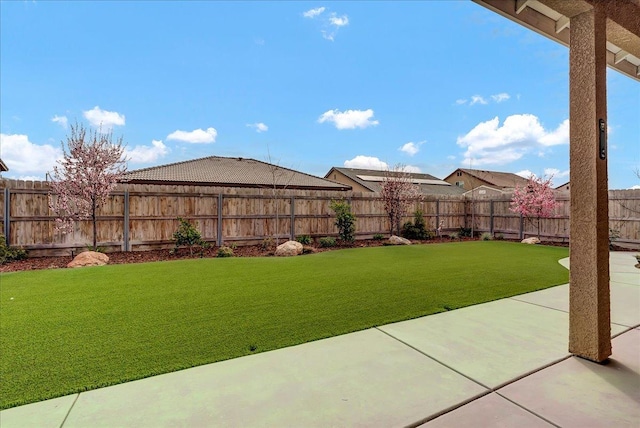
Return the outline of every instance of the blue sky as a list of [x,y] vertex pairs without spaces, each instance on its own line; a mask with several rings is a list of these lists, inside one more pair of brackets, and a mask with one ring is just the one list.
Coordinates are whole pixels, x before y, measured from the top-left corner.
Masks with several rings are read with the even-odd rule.
[[[126,141],[130,170],[213,155],[271,159],[279,164],[322,177],[333,166],[384,168],[398,164],[443,178],[459,166],[540,175],[554,173],[556,185],[568,180],[568,49],[468,1],[378,2],[57,2],[1,2],[0,156],[10,169],[5,178],[42,179],[53,166],[72,122],[109,129]],[[609,188],[629,188],[640,184],[633,171],[640,167],[640,83],[608,69],[609,145]]]

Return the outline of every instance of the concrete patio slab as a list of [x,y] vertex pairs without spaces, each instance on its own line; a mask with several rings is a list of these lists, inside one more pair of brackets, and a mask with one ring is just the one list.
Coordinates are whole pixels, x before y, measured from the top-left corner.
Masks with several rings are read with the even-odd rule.
[[573,357],[503,388],[499,393],[562,427],[640,427],[640,331],[633,329],[613,339],[613,357],[604,365]]
[[[480,383],[490,388],[494,388],[536,369],[568,356],[568,314],[563,312],[509,299],[496,301],[417,319],[383,326],[380,329]],[[612,331],[618,333],[625,330],[624,327],[612,325]]]
[[[640,287],[625,284],[611,283],[610,287],[611,311],[611,322],[617,324],[629,327],[633,327],[640,324]],[[542,290],[513,297],[513,300],[530,303],[566,312],[569,312],[569,284],[563,285]]]
[[370,329],[329,339],[199,367],[87,392],[81,394],[63,427],[110,426],[128,427],[199,426],[306,426],[367,426],[403,426],[418,422],[431,415],[484,393],[485,389],[428,358],[376,329]]
[[7,409],[0,412],[0,427],[5,428],[14,428],[34,427],[45,428],[57,428],[61,427],[78,394],[74,394],[66,396],[39,402],[24,406]]
[[633,286],[640,287],[640,270],[638,270],[638,273],[622,273],[612,272],[610,275],[610,279],[611,283],[616,283],[625,284]]
[[[636,261],[635,256],[636,252],[610,252],[610,269],[611,273],[629,273],[638,275],[640,279],[640,269],[635,268]],[[566,268],[569,269],[570,265],[570,258],[566,258],[559,260],[559,263]]]
[[491,393],[455,410],[454,410],[428,422],[420,427],[431,428],[472,427],[482,427],[505,428],[519,427],[536,428],[548,428],[553,426],[542,419],[516,405],[502,397],[496,393]]

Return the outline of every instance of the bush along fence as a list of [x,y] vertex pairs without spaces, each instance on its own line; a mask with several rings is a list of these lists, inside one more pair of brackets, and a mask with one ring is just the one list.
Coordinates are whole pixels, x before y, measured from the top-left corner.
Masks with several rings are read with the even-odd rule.
[[[174,247],[173,235],[179,227],[179,217],[191,222],[201,234],[203,240],[213,245],[234,244],[258,244],[268,239],[280,242],[304,235],[316,238],[329,236],[338,237],[335,211],[330,208],[333,200],[347,200],[357,220],[355,224],[355,239],[367,239],[380,234],[388,236],[389,226],[383,203],[377,193],[281,190],[274,195],[272,189],[255,189],[168,185],[120,184],[98,212],[98,245],[106,251],[133,251]],[[421,210],[426,229],[446,235],[464,228],[478,234],[485,232],[514,239],[539,235],[542,240],[567,242],[569,238],[569,200],[567,196],[558,197],[559,204],[552,218],[542,220],[540,230],[532,223],[509,210],[510,198],[488,199],[456,196],[427,197],[415,203],[403,221],[412,221],[415,210]],[[63,234],[55,230],[55,219],[48,206],[49,183],[44,182],[4,180],[0,184],[0,208],[2,215],[2,230],[10,246],[28,249],[30,256],[69,255],[84,250],[90,242],[92,234],[90,221],[77,222],[72,233]],[[610,229],[619,243],[640,247],[640,190],[610,191]]]

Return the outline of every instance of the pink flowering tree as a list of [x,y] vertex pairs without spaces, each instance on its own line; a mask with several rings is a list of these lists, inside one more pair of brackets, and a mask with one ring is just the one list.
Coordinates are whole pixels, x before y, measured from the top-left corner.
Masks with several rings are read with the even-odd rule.
[[406,172],[402,165],[396,165],[393,170],[387,170],[385,177],[382,183],[381,196],[384,205],[384,209],[389,218],[390,230],[391,235],[400,235],[402,218],[406,215],[407,210],[411,204],[421,198],[418,186],[412,183],[410,174]]
[[56,217],[56,229],[64,233],[72,232],[74,222],[91,219],[93,226],[93,249],[97,249],[97,238],[96,215],[97,210],[104,202],[126,170],[126,160],[124,156],[124,146],[121,138],[114,144],[112,140],[112,134],[104,134],[98,131],[88,131],[81,125],[77,124],[71,127],[66,146],[62,142],[63,157],[53,169],[49,198],[49,206]]
[[531,175],[526,186],[522,187],[517,186],[514,191],[511,203],[510,211],[520,214],[534,225],[537,229],[538,239],[540,235],[540,219],[551,217],[557,205],[554,192],[551,186],[552,177],[546,178],[538,178]]

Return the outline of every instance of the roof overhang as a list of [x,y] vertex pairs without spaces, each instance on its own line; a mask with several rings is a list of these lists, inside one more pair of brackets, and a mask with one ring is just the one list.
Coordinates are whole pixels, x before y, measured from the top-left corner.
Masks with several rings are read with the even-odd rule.
[[[513,21],[568,47],[569,47],[571,18],[592,9],[594,3],[603,0],[472,0],[475,2]],[[610,67],[640,82],[640,0],[608,0],[603,2],[607,13],[607,62]]]

